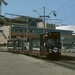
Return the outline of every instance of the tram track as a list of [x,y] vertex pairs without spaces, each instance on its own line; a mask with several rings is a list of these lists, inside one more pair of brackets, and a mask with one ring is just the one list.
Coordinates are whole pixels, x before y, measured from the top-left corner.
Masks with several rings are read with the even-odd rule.
[[67,63],[74,64],[75,66],[75,61],[64,61]]
[[52,59],[52,60],[44,58],[42,59],[37,58],[39,57],[34,57],[34,58],[45,61],[46,62],[55,64],[69,69],[74,70],[75,70],[75,57],[65,56],[61,56],[61,59],[60,60]]
[[60,66],[73,70],[75,70],[75,57],[66,56],[62,56],[60,61],[56,60],[51,61],[53,60],[49,60],[49,62],[53,63]]
[[[64,61],[60,60],[62,61],[51,61],[51,62],[60,66],[68,68],[68,69],[75,70],[75,63]],[[75,61],[74,60],[74,62],[75,62]]]
[[[64,56],[66,57],[61,58],[61,60],[51,59],[53,60],[48,59],[39,59],[42,60],[46,62],[55,64],[69,69],[74,70],[75,70],[75,58],[74,57],[70,57]],[[34,57],[34,58],[38,59],[40,58],[38,58]],[[67,58],[68,58],[68,59],[67,60]]]
[[[75,70],[75,57],[66,56],[62,56],[61,59],[62,60],[51,59],[51,60],[49,59],[39,59],[42,60],[46,62],[55,64],[59,66],[60,66],[73,70]],[[34,58],[38,59],[40,58],[38,58],[34,57]]]

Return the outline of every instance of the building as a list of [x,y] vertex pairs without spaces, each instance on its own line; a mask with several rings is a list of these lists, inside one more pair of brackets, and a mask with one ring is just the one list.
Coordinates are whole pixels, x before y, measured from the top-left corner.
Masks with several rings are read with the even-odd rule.
[[73,47],[75,47],[75,33],[71,34],[73,35]]
[[[65,30],[69,31],[67,30],[72,31],[74,31],[71,33],[73,34],[67,37],[65,35],[64,41],[66,42],[64,43],[69,43],[69,41],[65,41],[66,40],[71,40],[72,41],[72,45],[74,45],[75,41],[75,26],[73,25],[67,25],[69,26],[65,25],[67,26],[57,26],[56,29]],[[63,33],[62,36],[64,37]],[[67,35],[69,34],[65,34]],[[68,39],[68,37],[69,37],[69,38]],[[71,38],[73,39],[70,39]]]
[[65,25],[59,25],[61,26],[57,26],[56,29],[66,30],[70,30],[74,32],[72,33],[75,33],[75,26],[73,25],[69,25],[63,26]]
[[45,23],[45,27],[44,24],[44,22],[38,22],[37,24],[37,28],[46,28],[55,29],[55,24],[53,24]]
[[[22,37],[26,37],[30,35],[31,34],[43,33],[44,29],[45,31],[46,32],[53,31],[60,32],[61,36],[61,39],[63,36],[63,45],[65,46],[72,47],[73,39],[72,35],[73,31],[71,30],[70,30],[56,29],[58,28],[54,26],[56,25],[54,24],[45,23],[45,26],[43,20],[39,18],[27,17],[28,16],[24,17],[26,16],[21,16],[16,18],[17,19],[26,20],[27,18],[28,21],[26,25],[20,25],[22,24],[18,25],[16,25],[12,24],[14,25],[10,28],[11,30],[11,35],[10,33],[11,39],[13,37],[17,37],[21,36]],[[62,42],[62,39],[61,40]]]
[[3,45],[7,43],[7,39],[9,35],[8,31],[9,32],[8,26],[3,26],[1,27],[0,28],[0,45]]
[[[8,31],[4,31],[4,33],[8,40],[8,37],[12,36],[10,37],[13,38],[21,38],[19,37],[24,38],[25,38],[31,34],[34,35],[34,34],[38,34],[43,33],[43,30],[45,30],[45,32],[53,31],[60,32],[61,36],[61,39],[63,36],[63,45],[65,46],[72,47],[73,42],[74,44],[74,39],[72,35],[73,31],[71,30],[67,30],[68,28],[64,30],[59,28],[55,27],[55,24],[53,24],[45,23],[45,27],[43,21],[44,20],[37,18],[29,17],[25,16],[27,17],[22,16],[20,17],[18,17],[14,19],[12,19],[12,21],[11,25],[6,28],[7,30]],[[61,40],[62,42],[62,39]]]
[[[11,31],[12,37],[15,37],[19,35],[22,36],[26,37],[32,34],[32,35],[37,34],[43,33],[43,28],[32,27],[28,27],[28,28],[24,26],[20,26],[16,27],[18,26],[13,26],[12,29],[12,33]],[[63,45],[65,46],[72,47],[73,40],[72,39],[72,35],[73,31],[69,30],[63,30],[55,29],[45,28],[45,32],[49,32],[52,31],[56,32],[60,32],[61,36],[61,37],[65,38],[63,40]],[[62,39],[61,38],[61,40],[62,40]]]

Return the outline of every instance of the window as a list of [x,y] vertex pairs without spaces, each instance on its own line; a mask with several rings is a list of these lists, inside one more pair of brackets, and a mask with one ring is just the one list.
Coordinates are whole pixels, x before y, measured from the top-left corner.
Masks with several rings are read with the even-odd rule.
[[55,39],[51,38],[52,39],[48,39],[47,42],[47,46],[56,46],[60,44],[60,43],[59,39]]

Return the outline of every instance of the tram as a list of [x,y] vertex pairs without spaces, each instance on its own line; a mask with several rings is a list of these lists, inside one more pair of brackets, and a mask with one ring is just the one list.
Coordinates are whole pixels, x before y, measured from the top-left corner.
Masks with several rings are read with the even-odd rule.
[[27,41],[25,44],[25,48],[26,48],[24,51],[25,54],[33,55],[34,56],[38,56],[42,58],[44,57],[47,58],[54,57],[54,58],[62,56],[61,55],[61,47],[60,36],[60,32],[48,32],[46,33],[42,34],[44,33],[40,34],[32,35],[28,36]]
[[45,57],[46,58],[50,58],[51,57],[56,58],[60,58],[61,54],[61,45],[60,36],[60,32],[49,32],[45,33],[39,34],[34,35],[34,34],[27,37],[27,39],[21,39],[23,38],[19,39],[15,38],[16,39],[8,39],[7,42],[7,50],[10,52],[17,52],[26,54],[35,56],[39,56],[41,58]]

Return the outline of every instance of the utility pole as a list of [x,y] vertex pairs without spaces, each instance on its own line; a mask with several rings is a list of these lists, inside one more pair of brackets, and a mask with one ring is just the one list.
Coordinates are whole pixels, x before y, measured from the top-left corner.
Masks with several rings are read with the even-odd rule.
[[45,22],[46,18],[50,18],[49,14],[50,15],[52,12],[55,17],[56,15],[55,11],[53,11],[47,15],[45,15],[45,7],[43,7],[43,13],[44,11],[43,15],[40,15],[35,9],[34,12],[37,12],[40,16],[38,17],[43,17],[44,20],[43,25],[44,23],[43,33],[45,33],[45,29],[46,25],[45,26],[46,23]]
[[27,19],[26,30],[26,40],[28,38],[29,34],[28,33],[28,29],[29,25],[28,22],[28,17],[27,15]]
[[44,17],[44,26],[43,33],[45,33],[45,16],[46,18],[45,13],[45,6],[44,9],[44,16],[41,17]]
[[44,12],[43,10],[44,14],[42,17],[41,15],[39,16],[44,18],[44,23],[43,21],[44,26],[43,33],[45,33],[46,24],[45,26],[46,22],[45,24],[45,18],[48,17],[49,19],[49,16],[46,16],[45,13],[45,7],[43,7]]

